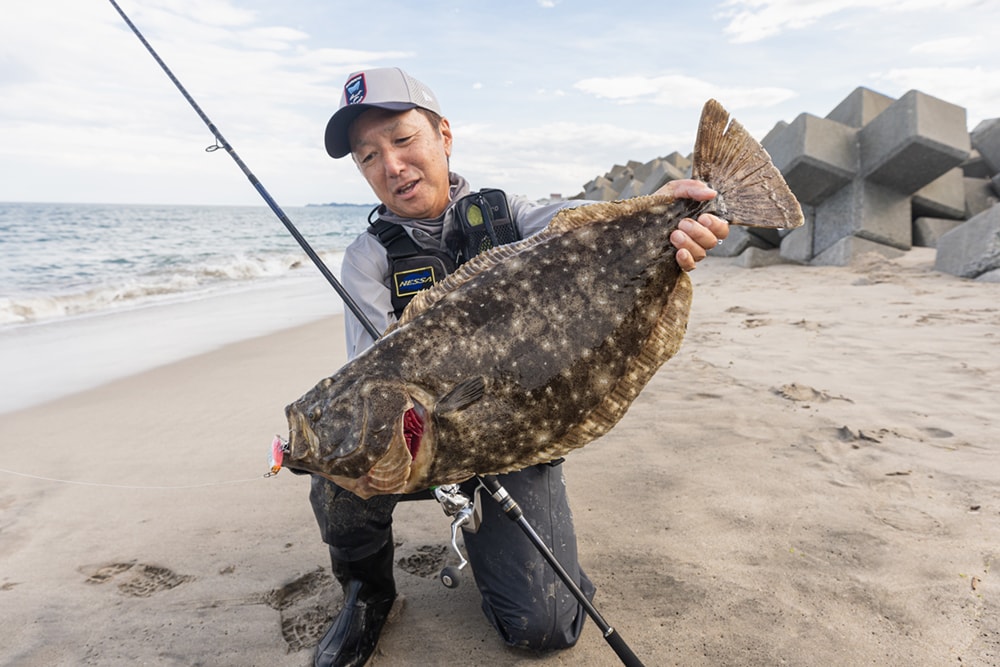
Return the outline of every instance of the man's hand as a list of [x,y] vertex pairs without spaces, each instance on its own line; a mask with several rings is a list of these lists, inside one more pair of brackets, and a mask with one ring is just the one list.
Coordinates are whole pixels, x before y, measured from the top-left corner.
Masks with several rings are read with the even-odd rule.
[[[671,242],[677,249],[676,259],[681,268],[686,271],[694,270],[697,262],[705,258],[708,251],[728,236],[729,226],[725,220],[710,214],[702,214],[697,221],[687,218],[679,222],[679,228],[671,234]],[[667,195],[677,198],[687,198],[696,201],[706,201],[714,198],[718,194],[703,182],[691,179],[669,181],[654,194]]]

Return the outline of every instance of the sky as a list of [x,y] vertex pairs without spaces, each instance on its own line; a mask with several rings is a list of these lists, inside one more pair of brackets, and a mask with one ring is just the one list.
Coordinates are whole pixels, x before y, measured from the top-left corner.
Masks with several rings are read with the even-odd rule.
[[[589,180],[627,162],[692,151],[701,105],[714,96],[757,138],[804,112],[823,117],[859,86],[896,98],[913,89],[965,108],[970,129],[1000,113],[1000,6],[995,0],[745,0],[611,3],[606,0],[363,0],[119,0],[119,4],[272,197],[283,207],[332,202],[371,203],[375,200],[350,158],[332,160],[323,149],[323,132],[349,73],[368,67],[399,66],[434,90],[456,136],[451,166],[477,187],[496,187],[533,198],[577,194]],[[107,0],[4,0],[0,31],[0,202],[33,202],[264,205],[258,193],[225,151],[207,152],[214,136]]]

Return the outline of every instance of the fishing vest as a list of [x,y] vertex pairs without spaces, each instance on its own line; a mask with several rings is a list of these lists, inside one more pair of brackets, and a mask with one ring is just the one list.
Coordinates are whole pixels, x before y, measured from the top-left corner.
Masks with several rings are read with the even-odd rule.
[[497,189],[485,189],[465,196],[455,202],[454,209],[457,224],[455,233],[449,236],[446,250],[423,248],[412,239],[401,225],[380,218],[370,223],[369,232],[375,236],[386,250],[389,262],[389,286],[395,315],[398,319],[405,308],[417,293],[438,283],[469,259],[491,248],[520,240],[520,234],[512,218],[505,193]]

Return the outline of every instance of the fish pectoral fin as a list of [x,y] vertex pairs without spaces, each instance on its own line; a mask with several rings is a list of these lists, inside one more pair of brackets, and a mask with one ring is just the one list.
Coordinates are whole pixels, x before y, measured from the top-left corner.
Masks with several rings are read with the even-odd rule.
[[441,414],[460,411],[482,398],[485,392],[485,379],[480,376],[463,381],[456,386],[438,402],[435,412]]

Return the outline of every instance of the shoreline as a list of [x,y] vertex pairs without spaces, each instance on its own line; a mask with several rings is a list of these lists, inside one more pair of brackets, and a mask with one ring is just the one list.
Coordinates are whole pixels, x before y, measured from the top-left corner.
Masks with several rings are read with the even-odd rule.
[[[1000,380],[1000,287],[936,274],[925,252],[892,261],[876,258],[851,268],[783,266],[744,270],[727,260],[712,259],[693,273],[694,300],[686,341],[607,436],[568,456],[565,467],[583,566],[598,587],[595,605],[645,664],[658,665],[995,664],[1000,653],[995,544],[1000,543],[1000,474],[995,389]],[[0,415],[0,440],[6,469],[81,485],[0,474],[0,619],[7,632],[0,661],[21,664],[304,665],[340,597],[308,503],[308,480],[285,472],[265,480],[269,438],[288,429],[281,409],[345,361],[341,314],[223,346],[32,407]],[[456,590],[445,589],[435,577],[443,564],[452,564],[447,517],[434,502],[402,503],[395,513],[396,580],[406,605],[387,626],[372,667],[447,663],[601,667],[616,659],[590,619],[577,647],[541,657],[503,647],[483,615],[470,573]]]
[[250,338],[268,334],[343,312],[343,306],[336,294],[315,270],[301,275],[253,282],[201,296],[174,299],[164,303],[153,303],[120,310],[99,312],[0,329],[0,367],[5,369],[8,381],[0,385],[0,415],[63,397]]

